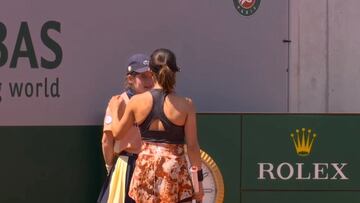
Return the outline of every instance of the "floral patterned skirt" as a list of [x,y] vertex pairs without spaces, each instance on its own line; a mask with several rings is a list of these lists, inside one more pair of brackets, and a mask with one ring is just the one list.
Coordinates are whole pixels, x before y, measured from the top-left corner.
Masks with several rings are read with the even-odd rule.
[[173,203],[185,201],[190,201],[193,194],[193,189],[184,152],[184,145],[180,144],[173,144],[155,143],[143,142],[142,149],[138,157],[130,186],[129,196],[138,203]]

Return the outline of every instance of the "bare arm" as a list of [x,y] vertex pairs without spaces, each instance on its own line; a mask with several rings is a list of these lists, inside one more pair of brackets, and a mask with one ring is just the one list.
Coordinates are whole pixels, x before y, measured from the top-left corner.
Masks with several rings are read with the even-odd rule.
[[191,100],[190,99],[188,100],[189,104],[189,110],[185,124],[185,139],[186,141],[188,154],[191,165],[191,166],[195,166],[199,168],[200,170],[201,166],[200,147],[199,147],[197,134],[196,113],[195,108]]
[[[102,138],[102,150],[104,158],[106,165],[111,166],[113,165],[114,157],[114,147],[115,141],[113,135],[112,129],[113,121],[121,118],[124,112],[125,108],[125,103],[121,96],[119,95],[115,95],[117,96],[113,96],[109,102],[108,108],[107,108],[104,122],[104,126]],[[110,104],[112,100],[116,101],[116,104],[117,108],[111,108]]]
[[111,166],[113,165],[114,153],[114,147],[113,149],[114,143],[114,139],[112,134],[111,131],[105,131],[103,132],[102,141],[102,150],[105,162],[107,165]]
[[[188,99],[190,110],[188,114],[187,119],[185,125],[185,136],[187,147],[187,152],[189,157],[190,163],[192,167],[195,166],[199,171],[201,168],[201,164],[200,147],[198,143],[197,130],[196,115],[196,111],[194,106],[191,100],[189,99]],[[194,198],[198,201],[202,201],[202,199],[204,195],[203,186],[202,182],[199,182],[199,192],[195,193],[193,198]]]
[[120,105],[118,99],[113,97],[110,101],[109,106],[112,112],[124,112],[120,117],[120,115],[113,119],[111,128],[112,130],[114,139],[117,140],[121,139],[125,134],[131,127],[135,122],[135,120],[133,110],[134,102],[132,98],[127,105]]

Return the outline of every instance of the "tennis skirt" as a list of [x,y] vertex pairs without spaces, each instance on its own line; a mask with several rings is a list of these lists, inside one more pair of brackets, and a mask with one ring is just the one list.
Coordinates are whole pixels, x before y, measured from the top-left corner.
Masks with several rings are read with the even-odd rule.
[[128,193],[131,179],[135,166],[137,155],[125,152],[122,152],[118,158],[115,164],[110,171],[104,183],[97,201],[99,203],[135,203],[135,201],[129,197]]
[[193,195],[193,188],[184,151],[184,145],[180,144],[173,144],[157,143],[143,142],[142,148],[137,160],[132,179],[129,193],[130,197],[138,203],[172,203],[190,201]]

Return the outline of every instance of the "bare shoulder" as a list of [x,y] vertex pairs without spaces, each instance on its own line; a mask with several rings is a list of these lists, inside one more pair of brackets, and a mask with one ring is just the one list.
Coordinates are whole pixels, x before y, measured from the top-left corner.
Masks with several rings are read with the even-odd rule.
[[143,101],[145,99],[149,99],[147,98],[151,97],[150,91],[149,93],[148,91],[143,93],[137,94],[131,97],[130,101],[132,102],[136,102]]
[[195,107],[192,99],[188,97],[185,97],[177,95],[175,96],[177,101],[179,101],[176,103],[180,104],[181,107],[186,111],[194,111],[195,109]]
[[185,102],[187,106],[190,111],[195,111],[195,107],[194,103],[192,99],[188,97],[184,97]]
[[108,103],[107,109],[108,107],[110,111],[114,111],[116,110],[121,112],[125,108],[126,104],[124,99],[120,96],[122,95],[115,95],[111,97]]
[[185,102],[189,105],[193,105],[193,103],[192,99],[188,97],[184,97]]
[[131,97],[131,99],[129,101],[129,105],[134,106],[142,105],[144,103],[148,103],[149,99],[151,99],[151,93],[149,92],[145,92],[143,93],[137,94]]

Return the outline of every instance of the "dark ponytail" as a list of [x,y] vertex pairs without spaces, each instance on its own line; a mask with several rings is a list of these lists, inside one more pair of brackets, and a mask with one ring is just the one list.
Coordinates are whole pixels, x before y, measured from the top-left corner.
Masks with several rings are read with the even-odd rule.
[[157,49],[152,53],[149,66],[152,71],[153,73],[154,71],[155,78],[159,84],[164,90],[167,94],[173,92],[175,86],[176,80],[176,74],[179,70],[179,69],[176,64],[176,58],[174,54],[174,53],[167,49]]
[[157,80],[159,84],[163,87],[164,91],[168,94],[172,92],[174,89],[176,81],[175,72],[173,72],[166,64],[165,66],[161,68],[158,74],[155,74]]

